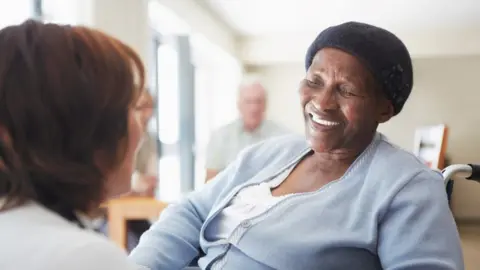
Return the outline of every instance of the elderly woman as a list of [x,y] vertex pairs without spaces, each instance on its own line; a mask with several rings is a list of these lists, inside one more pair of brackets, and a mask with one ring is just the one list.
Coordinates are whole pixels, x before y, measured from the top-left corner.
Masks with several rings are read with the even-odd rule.
[[411,154],[394,146],[376,131],[379,124],[388,121],[400,112],[412,89],[413,80],[411,59],[405,46],[395,35],[381,28],[361,23],[350,22],[326,29],[317,37],[308,50],[305,63],[306,73],[299,90],[306,128],[306,137],[283,137],[262,142],[243,151],[233,163],[200,191],[196,191],[180,203],[172,206],[162,214],[160,220],[141,238],[140,243],[130,256],[133,261],[149,269],[181,269],[202,251],[199,266],[203,269],[331,269],[456,270],[464,268],[458,233],[448,205],[441,175],[425,166]]
[[92,217],[102,201],[128,192],[137,148],[143,134],[143,104],[138,102],[143,94],[144,68],[137,54],[130,48],[118,40],[99,31],[87,28],[28,21],[22,24],[8,27],[0,30],[0,270],[28,269],[33,270],[59,269],[64,270],[109,269],[122,270],[135,269],[133,264],[127,260],[126,253],[102,236],[92,231]]

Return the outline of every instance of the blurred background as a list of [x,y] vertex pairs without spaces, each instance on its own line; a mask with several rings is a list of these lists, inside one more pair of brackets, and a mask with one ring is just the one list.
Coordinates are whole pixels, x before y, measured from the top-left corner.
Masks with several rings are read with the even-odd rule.
[[[420,126],[444,124],[449,128],[447,154],[451,163],[469,163],[480,162],[480,115],[476,110],[480,103],[480,1],[417,0],[395,1],[365,0],[360,1],[346,0],[328,1],[306,0],[55,0],[0,0],[0,27],[20,22],[30,17],[52,22],[93,26],[114,35],[135,48],[141,55],[147,66],[151,90],[157,98],[157,110],[150,124],[150,132],[159,136],[159,185],[157,196],[165,201],[176,200],[186,192],[203,185],[205,178],[205,152],[209,137],[214,130],[238,117],[236,101],[239,84],[246,75],[258,79],[268,92],[267,118],[281,124],[293,132],[303,133],[303,123],[300,107],[289,101],[297,99],[297,85],[304,75],[303,59],[307,47],[320,31],[331,25],[351,20],[367,22],[386,28],[398,35],[406,44],[414,60],[415,83],[412,95],[403,112],[380,128],[392,142],[413,151],[415,131]],[[480,185],[460,180],[455,186],[452,198],[452,207],[457,219],[480,220]]]
[[[303,133],[303,120],[297,100],[297,86],[304,75],[304,55],[310,43],[320,31],[331,25],[353,20],[370,23],[391,30],[404,41],[412,55],[414,66],[414,90],[402,113],[379,128],[392,142],[408,150],[415,150],[416,132],[423,127],[442,125],[448,129],[448,136],[442,137],[443,145],[441,157],[447,164],[480,162],[480,114],[476,110],[480,105],[480,1],[418,0],[391,1],[371,0],[340,0],[332,1],[310,0],[18,0],[12,1],[0,0],[0,27],[20,22],[30,17],[52,22],[93,26],[117,37],[137,50],[147,65],[150,89],[157,102],[156,112],[150,123],[149,131],[157,140],[159,182],[156,197],[167,202],[175,201],[185,194],[202,186],[205,181],[205,159],[209,138],[214,130],[238,118],[236,102],[240,83],[247,77],[253,78],[265,88],[268,94],[266,117],[299,134]],[[480,221],[480,185],[466,181],[458,181],[453,188],[451,207],[457,221],[471,224]]]

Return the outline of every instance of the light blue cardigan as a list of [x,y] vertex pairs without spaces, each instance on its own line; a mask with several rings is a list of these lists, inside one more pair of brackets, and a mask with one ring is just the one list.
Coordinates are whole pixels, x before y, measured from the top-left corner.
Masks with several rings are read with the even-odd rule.
[[207,254],[198,261],[201,269],[209,269],[217,261],[226,256],[223,269],[263,270],[268,269],[337,269],[438,270],[460,270],[464,268],[459,236],[449,208],[441,174],[430,170],[412,155],[390,144],[378,133],[373,141],[342,178],[329,184],[314,192],[295,195],[283,201],[264,214],[244,222],[237,228],[235,240],[211,242],[204,229],[242,187],[269,180],[290,165],[294,164],[310,151],[304,137],[288,136],[272,139],[253,146],[242,152],[236,161],[199,191],[194,192],[181,202],[166,209],[156,223],[141,238],[139,245],[130,255],[132,261],[153,270],[171,270],[182,269],[197,255],[199,247]]

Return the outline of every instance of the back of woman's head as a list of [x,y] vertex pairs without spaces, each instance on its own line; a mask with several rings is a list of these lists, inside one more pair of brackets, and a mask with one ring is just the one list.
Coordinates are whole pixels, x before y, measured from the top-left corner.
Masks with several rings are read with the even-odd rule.
[[143,88],[144,72],[141,61],[133,50],[118,40],[99,31],[82,27],[47,24],[30,20],[22,24],[3,28],[0,33],[0,197],[6,197],[8,208],[32,200],[36,201],[56,211],[63,209],[86,211],[100,202],[105,194],[106,174],[121,165],[127,150],[129,112]]

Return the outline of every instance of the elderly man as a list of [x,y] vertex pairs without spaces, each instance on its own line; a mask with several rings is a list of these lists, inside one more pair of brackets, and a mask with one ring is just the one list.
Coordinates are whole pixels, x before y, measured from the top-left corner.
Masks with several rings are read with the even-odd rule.
[[267,94],[265,88],[257,81],[249,83],[243,83],[240,87],[237,102],[240,118],[220,128],[213,133],[207,146],[206,167],[206,182],[227,166],[243,148],[255,143],[271,137],[287,133],[287,130],[271,121],[264,119],[265,114]]

